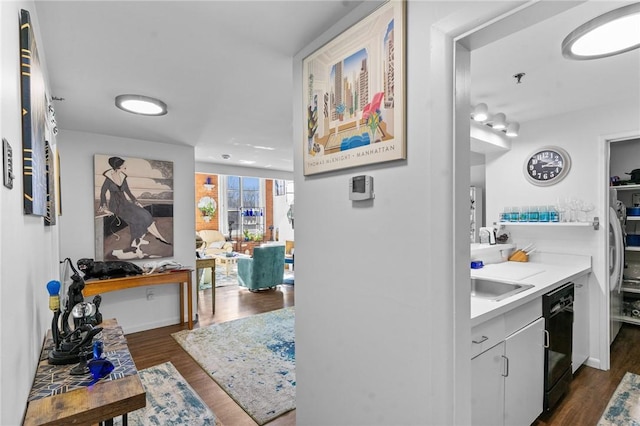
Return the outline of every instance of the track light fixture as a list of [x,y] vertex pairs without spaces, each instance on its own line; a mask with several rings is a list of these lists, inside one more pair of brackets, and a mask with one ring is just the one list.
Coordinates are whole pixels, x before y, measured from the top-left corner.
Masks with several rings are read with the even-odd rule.
[[488,106],[484,103],[480,103],[474,108],[472,113],[472,117],[475,121],[482,122],[483,122],[488,119]]
[[505,132],[507,136],[512,137],[517,137],[519,133],[519,123],[515,122],[513,122],[508,125]]
[[507,123],[505,113],[497,113],[492,117],[490,118],[488,107],[485,103],[481,103],[472,109],[471,118],[475,121],[480,122],[493,129],[494,130],[503,132],[510,137],[514,137],[518,136],[519,130],[519,123],[515,122]]
[[496,130],[502,130],[506,128],[506,118],[505,114],[501,113],[498,113],[493,117],[492,122],[492,128]]

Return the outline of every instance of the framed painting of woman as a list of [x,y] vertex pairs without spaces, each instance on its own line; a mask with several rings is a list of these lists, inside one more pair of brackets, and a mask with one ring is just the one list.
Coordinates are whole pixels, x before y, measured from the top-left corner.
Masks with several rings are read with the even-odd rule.
[[173,162],[143,159],[114,155],[96,154],[94,158],[95,185],[94,190],[95,234],[95,260],[121,260],[169,257],[173,256]]

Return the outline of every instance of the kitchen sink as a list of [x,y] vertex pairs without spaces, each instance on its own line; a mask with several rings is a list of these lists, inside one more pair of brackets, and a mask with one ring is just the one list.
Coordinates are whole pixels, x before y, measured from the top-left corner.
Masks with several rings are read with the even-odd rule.
[[533,285],[508,283],[488,280],[484,279],[479,279],[471,278],[471,296],[474,297],[496,301],[499,301],[512,296],[533,287]]

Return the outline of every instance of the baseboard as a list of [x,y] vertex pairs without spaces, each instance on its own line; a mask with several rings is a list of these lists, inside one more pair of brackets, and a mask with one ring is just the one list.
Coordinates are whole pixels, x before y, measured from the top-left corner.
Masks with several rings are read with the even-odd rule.
[[150,323],[136,324],[135,326],[127,327],[126,329],[122,328],[126,335],[127,334],[139,332],[172,325],[175,325],[179,323],[179,317],[175,317],[173,318],[167,318],[160,321],[148,322]]
[[589,357],[585,363],[585,365],[589,366],[590,367],[602,370],[601,366],[601,362],[600,359],[592,357]]

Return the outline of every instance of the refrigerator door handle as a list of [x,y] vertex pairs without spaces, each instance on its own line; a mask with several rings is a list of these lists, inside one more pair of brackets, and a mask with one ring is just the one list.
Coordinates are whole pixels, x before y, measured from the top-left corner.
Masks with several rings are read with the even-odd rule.
[[610,292],[618,288],[618,292],[620,292],[622,273],[622,264],[624,245],[622,239],[622,229],[616,211],[610,206],[609,215],[609,222],[613,232],[614,239],[613,262],[614,267],[610,277]]

